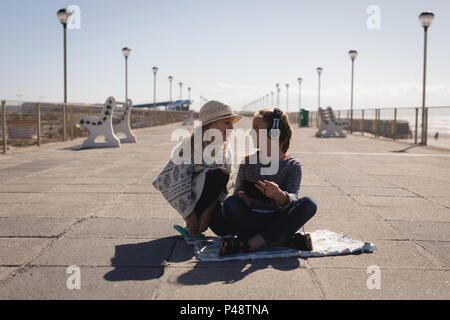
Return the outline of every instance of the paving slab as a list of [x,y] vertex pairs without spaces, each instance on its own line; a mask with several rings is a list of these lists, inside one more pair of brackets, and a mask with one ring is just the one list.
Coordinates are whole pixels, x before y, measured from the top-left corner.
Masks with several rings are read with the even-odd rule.
[[39,238],[0,238],[0,266],[19,266],[24,265],[40,254],[42,250],[48,246],[51,242],[51,239]]
[[101,210],[105,205],[93,203],[58,203],[39,202],[35,203],[26,203],[13,205],[9,208],[0,213],[1,216],[13,217],[56,218],[54,219],[63,218],[81,218],[90,216]]
[[169,257],[175,240],[170,238],[150,239],[147,241],[140,239],[104,238],[89,238],[85,239],[73,238],[63,238],[57,241],[43,254],[34,261],[32,265],[61,266],[77,265],[80,266],[105,266],[128,267],[158,267],[163,266],[165,262]]
[[19,268],[16,267],[0,267],[0,281],[5,280]]
[[450,242],[446,241],[434,241],[428,240],[426,241],[416,241],[416,244],[417,243],[434,256],[441,262],[443,268],[450,269]]
[[293,299],[321,299],[321,294],[320,289],[313,279],[309,270],[296,268],[281,270],[273,268],[268,268],[262,265],[255,266],[250,263],[244,262],[236,262],[234,267],[218,268],[167,268],[155,297],[157,299],[187,299],[191,300],[216,299],[272,299],[276,300]]
[[98,209],[93,212],[92,215],[98,217],[123,218],[171,218],[175,219],[180,217],[180,215],[175,209],[171,207],[167,204],[159,203],[149,205],[149,203],[145,204],[123,203],[109,203]]
[[372,242],[377,246],[377,250],[370,254],[360,254],[320,257],[314,257],[308,258],[308,264],[313,268],[323,267],[344,268],[366,268],[372,265],[376,265],[381,268],[388,269],[440,269],[441,265],[437,259],[415,243],[408,241],[393,241],[385,240],[363,239],[366,241]]
[[3,203],[14,204],[26,202],[30,202],[36,199],[36,200],[41,198],[42,197],[42,193],[27,193],[7,192],[5,193],[0,193],[0,202]]
[[366,207],[367,210],[385,220],[415,221],[425,221],[446,222],[450,222],[450,213],[449,209],[443,207],[430,202],[427,208],[416,207],[388,206],[376,206]]
[[125,218],[91,218],[78,225],[64,237],[73,238],[79,238],[98,237],[99,233],[102,237],[113,238],[156,239],[178,235],[178,233],[171,227],[176,224],[184,224],[183,219],[172,219],[146,218],[132,219],[124,217]]
[[391,226],[386,222],[382,221],[358,219],[358,220],[343,219],[338,216],[331,217],[327,216],[323,217],[317,216],[310,220],[304,227],[309,231],[314,231],[320,229],[328,229],[335,232],[346,234],[351,238],[357,240],[366,241],[365,239],[409,239],[409,238]]
[[62,233],[66,229],[72,225],[78,220],[74,219],[61,219],[22,217],[0,217],[0,237],[56,237]]
[[[314,271],[323,288],[326,299],[379,299],[383,300],[424,299],[450,299],[450,273],[445,271],[427,270],[386,270],[381,267],[380,272],[380,290],[371,285],[372,289],[368,289],[367,282],[372,273],[367,273],[367,268],[355,269],[316,268]],[[369,284],[374,284],[370,280]]]
[[3,193],[15,193],[13,192],[21,193],[39,193],[48,192],[58,186],[56,185],[58,184],[45,184],[41,183],[35,184],[25,183],[21,183],[23,184],[0,184],[0,192]]
[[450,222],[441,222],[419,221],[421,222],[413,221],[390,221],[389,223],[397,229],[403,233],[409,235],[410,239],[419,240],[427,240],[448,241],[450,238]]
[[[110,267],[80,267],[80,289],[69,289],[67,286],[68,278],[74,274],[73,271],[67,274],[67,267],[33,267],[18,275],[4,284],[0,288],[0,299],[17,300],[29,299],[50,300],[83,300],[88,299],[97,300],[112,299],[116,300],[139,299],[150,300],[159,284],[158,279],[162,272],[160,268],[120,268],[120,276],[128,281],[121,281],[118,275],[114,280],[106,280],[105,276],[114,269]],[[133,277],[138,279],[132,280]]]

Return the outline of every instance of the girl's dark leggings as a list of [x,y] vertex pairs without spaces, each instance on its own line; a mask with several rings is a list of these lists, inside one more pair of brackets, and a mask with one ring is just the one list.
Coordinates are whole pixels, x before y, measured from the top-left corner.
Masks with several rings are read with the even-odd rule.
[[[204,185],[202,193],[195,207],[194,211],[199,218],[207,207],[211,205],[212,201],[216,201],[218,197],[226,188],[230,175],[228,171],[224,168],[215,168],[206,173]],[[214,233],[220,236],[234,233],[229,223],[223,215],[222,205],[218,200],[211,214],[211,218],[209,226]]]
[[284,236],[292,235],[304,225],[309,220],[313,217],[317,209],[317,204],[315,200],[310,197],[303,197],[293,204],[289,210],[282,211],[278,211],[274,213],[258,213],[251,210],[244,201],[240,199],[237,195],[233,195],[225,200],[223,206],[223,210],[225,217],[233,227],[236,235],[243,239],[248,240],[255,235],[260,234],[267,244],[280,240]]

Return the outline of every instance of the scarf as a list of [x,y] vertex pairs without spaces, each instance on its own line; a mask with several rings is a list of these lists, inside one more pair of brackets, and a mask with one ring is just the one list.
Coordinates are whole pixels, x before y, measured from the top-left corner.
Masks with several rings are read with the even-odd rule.
[[[193,211],[202,193],[206,174],[210,170],[220,167],[227,169],[230,174],[229,184],[226,189],[219,196],[219,201],[223,202],[227,196],[230,183],[232,183],[231,174],[232,167],[231,164],[231,149],[228,145],[223,163],[219,164],[215,162],[208,164],[202,161],[202,164],[194,164],[194,152],[191,152],[191,159],[190,163],[180,162],[175,163],[172,157],[168,162],[152,183],[155,188],[161,192],[163,196],[176,211],[184,218],[190,215]],[[175,150],[174,155],[179,154],[181,150],[186,150],[187,144],[192,142],[190,138],[186,138],[182,142]]]

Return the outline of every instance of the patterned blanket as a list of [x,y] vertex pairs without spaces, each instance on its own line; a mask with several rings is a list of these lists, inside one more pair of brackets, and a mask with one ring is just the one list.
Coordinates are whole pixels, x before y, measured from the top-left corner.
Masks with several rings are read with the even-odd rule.
[[220,238],[216,237],[193,238],[189,236],[185,228],[178,226],[173,227],[182,234],[186,242],[193,246],[194,252],[197,258],[202,261],[215,261],[267,259],[268,258],[282,258],[298,256],[303,258],[361,253],[371,253],[377,248],[374,244],[351,239],[345,235],[333,232],[329,230],[317,230],[311,233],[313,247],[313,251],[302,251],[274,245],[269,246],[265,246],[254,252],[236,254],[224,256],[218,256],[218,250],[220,243]]

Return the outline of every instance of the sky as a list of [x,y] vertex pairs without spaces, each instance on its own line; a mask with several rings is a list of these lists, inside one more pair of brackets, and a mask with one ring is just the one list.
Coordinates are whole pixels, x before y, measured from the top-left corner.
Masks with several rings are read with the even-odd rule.
[[299,110],[299,87],[296,79],[302,76],[301,98],[303,107],[312,110],[317,109],[318,83],[317,67],[324,67],[321,79],[321,106],[331,106],[336,109],[350,108],[351,64],[348,51],[352,49],[359,51],[355,64],[355,79],[354,108],[421,107],[422,91],[424,33],[417,16],[424,11],[432,11],[436,15],[428,35],[427,106],[450,106],[450,0],[319,0],[315,1],[291,0],[224,0],[130,0],[126,1],[108,0],[0,0],[0,99],[14,99],[59,102],[63,100],[63,29],[56,16],[59,9],[73,5],[80,7],[79,28],[68,29],[68,102],[103,103],[109,95],[123,101],[125,94],[125,62],[121,49],[126,46],[132,49],[128,62],[129,96],[135,104],[153,101],[153,65],[159,68],[156,81],[156,101],[169,101],[169,75],[174,76],[173,93],[175,99],[179,97],[179,82],[183,82],[183,98],[187,98],[187,86],[192,88],[193,109],[199,110],[201,105],[200,96],[226,102],[236,109],[275,90],[275,84],[280,82],[281,90],[280,102],[282,109],[286,110],[286,82],[289,86],[289,111]]

